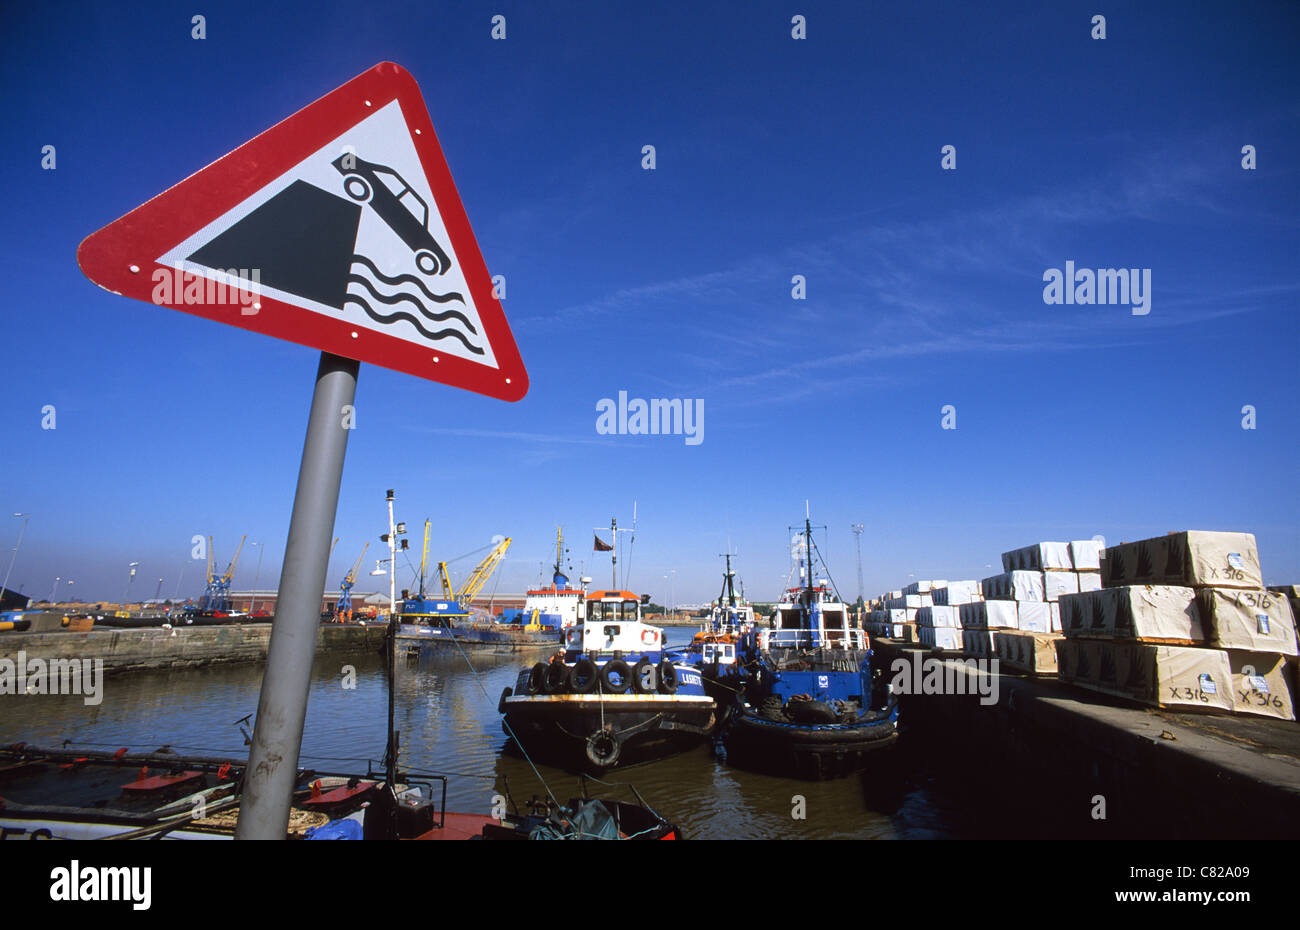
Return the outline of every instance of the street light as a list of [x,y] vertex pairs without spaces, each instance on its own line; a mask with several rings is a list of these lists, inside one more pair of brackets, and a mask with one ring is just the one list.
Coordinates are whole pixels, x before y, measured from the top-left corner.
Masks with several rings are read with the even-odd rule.
[[396,565],[395,557],[398,547],[398,534],[405,531],[405,524],[396,524],[394,520],[393,507],[395,496],[394,489],[387,489],[386,499],[389,521],[389,533],[380,536],[381,541],[387,543],[390,553],[389,566],[390,588],[390,597],[388,618],[391,625],[395,615],[395,599],[396,591],[395,587]]
[[0,596],[6,591],[9,579],[22,539],[30,514],[20,513],[14,512],[13,517],[23,517],[23,522],[17,542],[13,550],[13,554],[3,584],[0,584]]
[[138,562],[130,562],[129,567],[128,581],[124,593],[123,605],[129,604],[129,590],[132,582],[136,574],[136,568],[141,564]]
[[52,605],[54,602],[57,586],[62,577],[57,575],[52,586],[50,595],[47,602]]

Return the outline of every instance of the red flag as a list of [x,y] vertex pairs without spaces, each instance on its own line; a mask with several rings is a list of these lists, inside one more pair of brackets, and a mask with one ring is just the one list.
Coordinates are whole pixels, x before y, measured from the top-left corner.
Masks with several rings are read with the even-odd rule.
[[594,551],[611,551],[614,547],[603,542],[598,535],[594,535]]

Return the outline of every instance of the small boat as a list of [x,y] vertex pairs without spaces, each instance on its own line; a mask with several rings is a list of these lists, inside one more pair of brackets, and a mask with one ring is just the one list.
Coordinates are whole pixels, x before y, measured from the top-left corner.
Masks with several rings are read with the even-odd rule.
[[[115,752],[46,748],[20,743],[0,747],[0,838],[93,839],[233,839],[247,759],[182,756],[165,747],[154,752],[134,753],[125,748]],[[384,777],[306,770],[298,772],[287,838],[308,838],[334,821],[352,817],[357,825],[347,830],[362,838],[366,805],[377,800]],[[440,776],[404,773],[397,794],[409,809],[426,797],[426,820],[431,825],[471,815],[445,814],[437,808],[430,787]],[[477,833],[494,818],[481,816],[474,829]]]
[[739,647],[740,658],[753,670],[716,744],[729,763],[764,771],[810,779],[833,778],[861,770],[875,753],[891,748],[897,741],[898,705],[885,683],[874,676],[867,633],[851,625],[849,608],[825,581],[813,582],[815,551],[809,519],[806,515],[800,569],[803,585],[791,588],[772,612],[770,628],[744,635]]
[[496,840],[591,839],[681,840],[682,836],[680,829],[648,804],[632,785],[626,786],[635,798],[634,802],[603,797],[594,799],[589,796],[585,776],[582,780],[582,797],[569,799],[563,806],[553,798],[542,799],[536,795],[527,803],[525,812],[507,813],[499,822],[483,828],[483,838]]
[[683,656],[665,652],[663,630],[641,621],[641,598],[626,590],[593,591],[587,595],[583,621],[565,631],[564,650],[520,672],[515,688],[505,688],[497,707],[503,716],[503,729],[530,753],[574,770],[601,770],[648,761],[697,745],[712,735],[717,725],[716,702],[705,693],[700,670]]

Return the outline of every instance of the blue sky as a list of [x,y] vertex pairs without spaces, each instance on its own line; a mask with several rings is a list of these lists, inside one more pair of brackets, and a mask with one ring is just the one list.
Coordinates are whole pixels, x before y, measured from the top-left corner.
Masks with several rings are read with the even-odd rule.
[[[921,577],[978,578],[998,571],[1000,552],[1044,539],[1134,539],[1185,528],[1254,531],[1267,583],[1300,581],[1296,359],[1300,281],[1300,97],[1293,49],[1300,12],[1294,4],[849,4],[795,3],[608,5],[502,2],[358,7],[354,4],[205,4],[207,39],[191,39],[190,13],[168,5],[41,4],[0,10],[8,143],[0,153],[9,201],[0,246],[6,293],[0,552],[6,569],[24,512],[32,514],[10,584],[43,598],[59,575],[87,599],[120,598],[131,560],[142,563],[132,595],[198,593],[202,567],[188,561],[191,536],[212,534],[223,565],[241,534],[266,544],[260,585],[278,579],[318,352],[103,292],[81,275],[74,256],[81,239],[380,60],[398,61],[417,78],[490,271],[507,277],[506,311],[532,382],[528,397],[513,405],[363,365],[338,515],[330,587],[385,528],[384,489],[412,528],[431,517],[436,557],[457,557],[504,533],[516,539],[497,586],[505,592],[533,583],[562,523],[578,561],[603,584],[609,562],[590,553],[591,528],[639,512],[630,586],[678,602],[713,597],[729,538],[750,596],[773,597],[787,578],[789,532],[809,498],[833,576],[847,598],[857,594],[851,523],[864,522],[863,571],[868,596]],[[704,400],[704,442],[689,447],[680,436],[599,436],[597,401],[619,394]],[[1042,274],[1066,264],[1152,269],[1152,307],[1045,305]],[[257,550],[245,549],[235,586],[252,586]],[[507,40],[489,38],[494,13],[507,16]],[[957,170],[940,170],[941,146],[956,146]],[[1107,15],[1107,39],[1089,38],[1095,12]],[[807,40],[790,38],[793,14],[807,16]],[[794,274],[807,277],[807,300],[790,299]],[[1244,144],[1257,147],[1258,169],[1241,169]],[[955,406],[957,430],[941,430],[941,407]],[[656,146],[657,170],[641,170],[644,144]],[[57,169],[40,169],[45,144],[57,146]],[[56,406],[57,429],[40,429],[45,404]],[[1244,405],[1256,407],[1257,429],[1241,429]]]

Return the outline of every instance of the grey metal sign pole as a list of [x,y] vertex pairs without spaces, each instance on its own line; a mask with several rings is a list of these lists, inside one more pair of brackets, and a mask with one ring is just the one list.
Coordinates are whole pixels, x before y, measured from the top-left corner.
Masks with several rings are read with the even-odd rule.
[[350,422],[343,408],[354,403],[359,362],[322,352],[318,370],[282,570],[279,591],[236,832],[236,839],[286,839],[292,792],[296,778],[320,617],[320,603],[325,584]]

